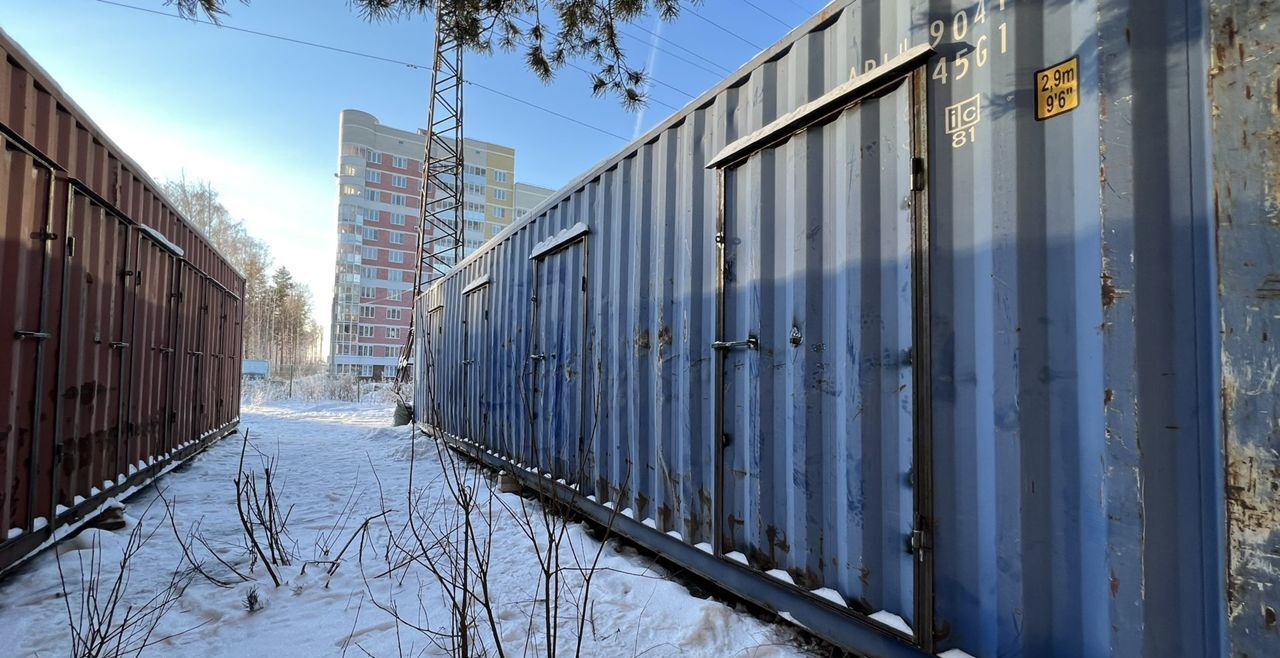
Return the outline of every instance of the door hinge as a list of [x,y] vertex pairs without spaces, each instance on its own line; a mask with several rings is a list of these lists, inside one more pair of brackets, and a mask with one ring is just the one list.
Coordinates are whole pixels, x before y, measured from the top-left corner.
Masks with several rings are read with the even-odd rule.
[[921,191],[925,189],[926,185],[926,171],[924,158],[920,157],[912,157],[911,168],[912,191]]
[[909,537],[908,553],[916,555],[918,559],[923,560],[923,554],[932,549],[931,535],[927,530],[918,527],[917,529],[913,530]]
[[35,240],[50,241],[57,239],[57,234],[52,232],[40,231],[35,231],[30,234],[30,237]]

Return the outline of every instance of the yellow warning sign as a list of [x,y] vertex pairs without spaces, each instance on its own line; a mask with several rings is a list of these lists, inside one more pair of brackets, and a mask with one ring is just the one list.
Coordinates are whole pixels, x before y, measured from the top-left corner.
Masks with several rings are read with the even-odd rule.
[[1036,94],[1036,120],[1044,120],[1071,111],[1079,105],[1079,75],[1078,56],[1072,58],[1054,66],[1035,72]]

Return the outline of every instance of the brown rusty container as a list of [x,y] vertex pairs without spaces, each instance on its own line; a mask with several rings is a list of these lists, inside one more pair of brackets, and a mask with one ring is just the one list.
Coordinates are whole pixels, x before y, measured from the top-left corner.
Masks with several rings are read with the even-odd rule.
[[96,513],[107,499],[142,484],[237,427],[243,279],[215,248],[168,205],[155,182],[121,151],[9,37],[0,31],[0,139],[4,146],[0,167],[0,275],[4,292],[0,315],[0,369],[8,394],[0,408],[0,571],[8,569],[70,525]]

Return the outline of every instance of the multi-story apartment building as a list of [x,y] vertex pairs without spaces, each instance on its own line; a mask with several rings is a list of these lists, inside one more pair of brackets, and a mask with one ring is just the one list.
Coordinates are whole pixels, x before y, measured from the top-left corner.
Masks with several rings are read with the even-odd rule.
[[[376,379],[392,376],[408,334],[415,274],[425,132],[403,130],[383,125],[373,115],[356,110],[344,110],[340,116],[338,172],[338,243],[330,341],[330,365],[332,372]],[[469,253],[500,231],[517,216],[517,197],[527,211],[551,194],[553,190],[514,182],[515,149],[467,138],[463,144],[464,159],[462,253]]]
[[518,181],[515,188],[515,214],[517,218],[522,217],[555,192],[555,190]]

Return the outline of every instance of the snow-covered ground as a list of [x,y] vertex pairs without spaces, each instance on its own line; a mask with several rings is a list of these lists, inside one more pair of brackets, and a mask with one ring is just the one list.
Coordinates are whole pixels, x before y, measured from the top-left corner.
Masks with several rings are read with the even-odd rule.
[[[449,599],[429,570],[416,562],[382,575],[405,561],[403,554],[388,558],[388,536],[400,536],[402,545],[413,545],[406,527],[411,454],[420,522],[438,527],[419,529],[419,536],[434,537],[458,517],[439,505],[450,500],[440,457],[430,440],[419,439],[411,451],[408,427],[390,428],[391,406],[330,402],[275,402],[246,408],[242,423],[259,451],[278,456],[277,490],[288,519],[288,546],[301,559],[334,558],[350,537],[356,537],[332,577],[325,576],[326,565],[280,567],[284,586],[274,587],[262,565],[251,566],[236,506],[234,481],[241,452],[240,436],[231,436],[126,503],[129,522],[140,524],[148,540],[130,563],[125,601],[137,606],[167,589],[177,569],[187,572],[171,609],[158,622],[147,654],[216,656],[443,655],[439,634],[450,629]],[[647,558],[612,541],[602,550],[592,581],[581,654],[589,656],[786,656],[803,654],[803,641],[785,627],[772,625],[717,601],[695,597]],[[94,555],[101,556],[105,593],[133,525],[114,531],[89,529],[52,551],[46,551],[0,582],[0,624],[4,655],[67,655],[71,640],[68,604],[79,619],[82,570]],[[490,493],[484,479],[480,499],[491,518],[490,600],[505,656],[545,655],[544,592],[537,550],[517,517],[530,508],[535,526],[541,526],[538,506],[513,494]],[[564,578],[557,646],[561,655],[575,654],[582,571],[570,567],[593,562],[598,545],[581,525],[571,524],[561,547]],[[158,492],[173,506],[178,536],[187,537],[193,526],[227,564],[216,562],[200,544],[192,550],[209,575],[228,582],[224,588],[189,570]],[[368,534],[357,532],[363,520],[389,508],[394,511],[372,522]],[[261,476],[262,460],[251,452],[245,463]],[[256,589],[261,609],[248,611],[245,599]],[[63,598],[58,562],[71,594]],[[481,622],[476,633],[491,639],[489,625]],[[254,582],[236,582],[235,570],[253,578]],[[488,638],[486,649],[493,656],[495,642]]]

